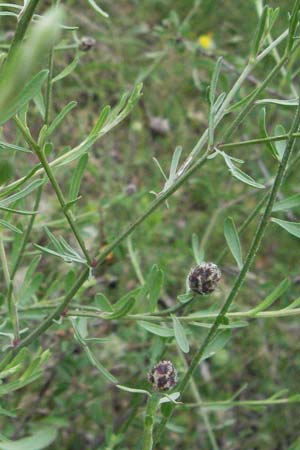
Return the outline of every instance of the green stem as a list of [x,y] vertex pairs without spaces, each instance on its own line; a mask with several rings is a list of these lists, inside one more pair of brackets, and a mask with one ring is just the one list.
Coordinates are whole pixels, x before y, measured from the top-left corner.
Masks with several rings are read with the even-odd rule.
[[197,408],[199,407],[207,409],[218,407],[230,408],[237,407],[264,407],[269,406],[280,405],[290,403],[300,403],[300,398],[296,397],[294,398],[296,399],[290,398],[273,399],[257,400],[231,401],[230,400],[220,401],[203,402],[191,403],[187,403],[182,406],[185,408]]
[[[289,136],[288,134],[283,134],[281,135],[273,136],[265,138],[260,138],[249,140],[242,141],[238,142],[234,142],[216,145],[220,149],[225,149],[239,147],[248,146],[252,146],[256,144],[264,144],[269,142],[273,142],[286,140]],[[293,137],[298,138],[296,137],[300,137],[300,133],[293,133]]]
[[[189,369],[179,384],[178,388],[181,393],[183,393],[191,377],[197,368],[208,345],[216,334],[230,307],[236,298],[245,280],[247,273],[251,266],[260,247],[261,242],[267,227],[274,203],[282,182],[287,165],[295,143],[295,139],[292,135],[298,130],[300,119],[300,106],[298,105],[297,111],[290,130],[286,148],[282,160],[279,165],[278,169],[268,200],[264,213],[258,226],[252,243],[249,250],[247,257],[241,271],[234,284],[220,312],[216,318],[202,345],[196,353],[193,358]],[[158,430],[157,439],[159,439],[166,425],[174,410],[174,404],[169,413],[162,421]]]
[[142,450],[152,450],[153,448],[153,432],[155,416],[159,401],[159,397],[154,394],[152,397],[148,398],[147,405],[144,422],[144,440]]
[[[19,267],[28,241],[33,227],[36,216],[36,214],[32,214],[30,218],[27,228],[23,236],[23,238],[19,248],[19,251],[18,256],[12,270],[11,275],[11,279],[13,280]],[[38,189],[36,195],[35,203],[34,204],[33,211],[37,211],[39,207],[40,202],[43,189],[43,185],[41,185]]]
[[[244,319],[269,319],[276,318],[295,317],[300,315],[300,308],[291,308],[287,307],[279,310],[270,310],[253,313],[253,310],[234,312],[227,312],[225,315],[226,318],[235,320]],[[67,316],[95,318],[105,320],[103,312],[95,307],[94,308],[78,304],[74,304],[74,309],[69,309],[66,313]],[[166,321],[172,321],[171,316],[163,316],[163,312],[154,315],[140,314],[130,314],[117,320],[124,322],[129,321],[146,321],[156,323],[160,323]],[[213,320],[217,318],[220,312],[213,312],[211,313],[199,313],[196,315],[179,316],[181,321],[187,323],[197,323],[198,321]],[[55,310],[59,305],[55,304],[43,303],[41,305],[28,307],[19,308],[19,313],[29,314],[33,312],[43,314],[47,311]],[[0,313],[1,316],[5,313]],[[51,303],[55,303],[52,300]],[[184,306],[188,304],[187,302]]]
[[39,159],[42,166],[54,190],[62,209],[62,211],[68,222],[78,243],[82,250],[82,251],[86,258],[88,264],[91,266],[91,259],[79,232],[76,225],[71,212],[67,208],[67,204],[64,198],[64,196],[58,184],[51,168],[48,162],[43,150],[39,146],[33,139],[28,130],[24,126],[18,117],[16,115],[15,121],[22,133],[27,142],[31,147],[36,154]]
[[49,70],[47,82],[46,96],[45,103],[45,117],[44,122],[48,127],[50,120],[51,116],[52,96],[52,90],[53,86],[52,82],[53,72],[54,52],[54,47],[52,47],[50,51],[49,58],[49,62],[48,66]]
[[8,311],[13,326],[14,334],[14,344],[18,344],[20,338],[19,329],[19,322],[17,306],[17,302],[15,297],[13,291],[12,281],[10,275],[7,260],[4,246],[2,236],[0,236],[0,258],[4,277],[8,294],[7,296],[8,300],[8,305],[7,303]]

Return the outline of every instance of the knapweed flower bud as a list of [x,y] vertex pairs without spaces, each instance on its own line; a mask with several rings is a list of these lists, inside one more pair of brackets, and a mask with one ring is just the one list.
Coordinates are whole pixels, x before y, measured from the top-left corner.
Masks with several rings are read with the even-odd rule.
[[177,383],[177,373],[171,361],[167,360],[163,360],[156,364],[153,368],[148,375],[148,379],[151,384],[153,388],[159,391],[165,391],[169,390],[174,387]]
[[190,289],[195,292],[201,295],[206,295],[212,293],[216,288],[221,277],[221,272],[217,265],[211,262],[203,262],[191,270],[188,276],[188,284]]
[[86,52],[90,50],[95,46],[96,42],[96,41],[93,37],[85,36],[84,38],[83,36],[79,45],[79,49],[82,51]]

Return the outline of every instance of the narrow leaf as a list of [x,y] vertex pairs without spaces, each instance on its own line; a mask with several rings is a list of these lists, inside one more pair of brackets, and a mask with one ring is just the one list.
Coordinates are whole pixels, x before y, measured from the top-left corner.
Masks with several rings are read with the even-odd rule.
[[271,218],[271,221],[277,224],[281,227],[287,231],[292,235],[296,237],[300,238],[300,223],[286,221],[274,218]]
[[109,301],[105,295],[101,293],[97,293],[95,297],[95,300],[94,300],[97,307],[101,310],[105,312],[113,312],[113,309]]
[[80,58],[79,54],[77,54],[71,63],[62,70],[57,76],[52,79],[52,84],[56,83],[56,82],[61,80],[71,74],[76,68],[79,62]]
[[186,336],[184,329],[180,322],[180,321],[176,316],[172,316],[174,333],[176,341],[179,347],[182,351],[182,352],[187,353],[189,352],[189,343]]
[[46,182],[42,179],[39,179],[34,181],[28,185],[22,190],[2,200],[0,200],[0,208],[5,207],[25,197]]
[[91,7],[98,13],[102,16],[106,18],[110,17],[109,16],[102,8],[100,8],[94,0],[87,0]]
[[242,268],[243,264],[242,253],[241,246],[238,233],[234,222],[232,218],[230,217],[229,217],[225,219],[224,226],[224,233],[227,244],[232,254],[236,261],[239,268],[240,269]]
[[43,70],[36,75],[31,81],[27,83],[21,91],[17,91],[18,93],[7,106],[4,110],[1,107],[0,116],[0,126],[7,121],[12,117],[30,101],[34,97],[35,97],[40,90],[42,86],[48,75],[48,70]]
[[258,305],[253,309],[252,309],[248,312],[254,315],[258,313],[265,310],[271,306],[280,296],[284,294],[289,287],[291,282],[287,279],[285,279]]
[[107,320],[113,320],[118,319],[127,315],[133,308],[135,304],[135,298],[131,297],[127,302],[125,305],[124,305],[119,309],[112,313],[107,313],[104,318]]
[[296,207],[300,206],[300,193],[299,193],[285,199],[277,202],[274,206],[272,211],[275,212],[282,211],[286,211]]
[[137,324],[147,331],[155,335],[162,337],[173,337],[174,335],[174,331],[170,328],[152,323],[150,322],[142,321],[138,321]]

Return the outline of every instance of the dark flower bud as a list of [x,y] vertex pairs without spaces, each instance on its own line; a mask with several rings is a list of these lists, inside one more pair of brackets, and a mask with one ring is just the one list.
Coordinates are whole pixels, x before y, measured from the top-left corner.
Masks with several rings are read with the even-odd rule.
[[154,389],[161,391],[165,391],[169,390],[174,387],[177,383],[177,373],[171,361],[163,360],[156,364],[153,368],[148,375],[148,379]]
[[191,270],[188,276],[188,284],[190,289],[195,292],[201,295],[206,295],[212,293],[216,289],[221,277],[221,272],[217,265],[211,262],[207,263],[208,262],[203,262]]
[[90,50],[95,46],[96,42],[96,41],[93,37],[85,36],[84,38],[83,36],[79,45],[79,49],[82,51],[86,52]]

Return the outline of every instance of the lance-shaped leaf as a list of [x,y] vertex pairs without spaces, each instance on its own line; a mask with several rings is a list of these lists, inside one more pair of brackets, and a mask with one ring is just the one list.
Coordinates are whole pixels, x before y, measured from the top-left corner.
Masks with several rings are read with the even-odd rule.
[[110,17],[109,16],[108,13],[106,13],[103,9],[99,7],[95,0],[87,0],[90,5],[97,13],[106,18]]
[[179,347],[182,351],[182,352],[187,353],[189,352],[189,343],[184,329],[180,321],[176,316],[172,316],[174,333],[176,341]]
[[239,236],[234,222],[232,218],[230,217],[229,217],[225,219],[224,226],[224,233],[227,244],[232,254],[236,261],[239,268],[240,269],[242,268],[243,264],[242,251]]
[[6,108],[1,108],[0,115],[0,126],[7,121],[12,117],[26,105],[31,99],[37,95],[46,79],[48,75],[48,70],[43,70],[36,75],[33,79],[26,84],[24,88],[20,90],[18,94],[14,97],[12,101],[7,104]]
[[263,300],[254,308],[249,311],[249,314],[253,314],[254,315],[269,308],[278,298],[284,294],[289,287],[291,282],[287,279],[285,279]]
[[43,184],[46,182],[42,179],[39,179],[34,181],[28,185],[22,190],[2,200],[0,200],[0,207],[2,208],[6,207],[11,204],[14,203],[30,194],[31,192],[35,190]]
[[174,337],[174,330],[166,326],[158,325],[154,323],[143,321],[137,321],[138,325],[147,331],[155,335],[162,337]]
[[77,102],[73,101],[71,101],[61,110],[59,114],[55,117],[50,125],[47,130],[47,136],[50,136],[55,130],[63,120],[69,112],[77,106]]
[[121,390],[132,393],[143,394],[147,395],[147,396],[151,397],[150,391],[149,393],[148,391],[141,389],[131,388],[123,385],[119,385],[119,384],[115,386]]
[[135,304],[135,298],[131,297],[130,297],[127,302],[118,309],[111,313],[107,313],[104,315],[103,316],[104,319],[109,320],[113,320],[121,318],[127,315],[133,308]]
[[154,312],[158,301],[163,284],[164,278],[164,274],[162,270],[156,265],[153,265],[149,274],[146,281],[147,289],[149,293],[150,311],[150,312]]
[[286,211],[296,207],[300,206],[300,193],[299,193],[280,201],[276,202],[272,210],[274,212],[282,211]]
[[4,440],[0,439],[0,444],[1,450],[40,450],[44,449],[48,447],[56,440],[57,436],[57,429],[53,427],[41,427],[31,434],[31,436],[22,438],[17,440]]
[[192,247],[195,260],[197,264],[199,264],[203,262],[204,260],[205,253],[203,248],[200,247],[199,239],[196,233],[193,233],[192,236]]
[[300,223],[292,222],[287,221],[274,218],[272,218],[271,221],[277,224],[281,227],[287,231],[292,235],[296,237],[300,238]]
[[231,330],[226,330],[222,331],[217,333],[217,334],[207,346],[203,355],[201,359],[201,361],[209,358],[219,351],[220,350],[226,345],[229,340],[231,336]]

